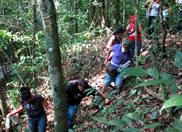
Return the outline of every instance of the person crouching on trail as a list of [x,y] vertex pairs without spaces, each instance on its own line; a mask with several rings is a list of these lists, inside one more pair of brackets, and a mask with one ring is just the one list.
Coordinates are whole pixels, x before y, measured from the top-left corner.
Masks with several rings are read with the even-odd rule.
[[[117,44],[112,47],[109,49],[109,53],[113,51],[113,56],[111,62],[109,63],[107,68],[106,71],[107,72],[106,75],[103,86],[101,91],[104,95],[104,93],[106,89],[109,85],[111,82],[115,80],[115,84],[118,91],[117,92],[117,96],[121,95],[120,94],[121,87],[123,82],[122,71],[124,68],[129,67],[132,61],[133,55],[133,53],[130,48],[130,41],[128,40],[124,40],[122,44]],[[107,59],[108,55],[107,55],[106,60],[107,62]]]
[[[88,92],[89,87],[91,90],[91,86],[90,86],[87,81],[83,80],[71,80],[71,82],[70,80],[66,86],[67,99],[68,115],[68,126],[70,129],[73,125],[72,122],[73,124],[74,117],[76,113],[80,103],[83,98],[86,97],[89,91]],[[105,95],[100,92],[98,92],[100,96],[104,99],[104,103],[107,104],[109,103],[109,99],[108,98],[107,99]],[[88,94],[91,95],[96,95],[97,91],[94,89],[92,93]]]
[[21,95],[21,100],[20,98],[21,105],[17,110],[10,112],[7,116],[8,118],[15,115],[16,113],[20,113],[21,112],[25,109],[27,111],[28,117],[28,124],[31,132],[37,132],[37,129],[40,132],[46,132],[46,129],[47,119],[45,111],[43,107],[44,106],[53,110],[53,105],[47,102],[41,95],[37,94],[31,93],[29,88],[27,87],[23,87],[20,89]]

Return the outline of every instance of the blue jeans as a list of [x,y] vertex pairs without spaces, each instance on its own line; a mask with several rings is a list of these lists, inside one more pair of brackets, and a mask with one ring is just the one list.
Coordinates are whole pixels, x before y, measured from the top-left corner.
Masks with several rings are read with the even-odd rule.
[[47,119],[46,114],[42,115],[41,117],[35,118],[29,118],[28,121],[29,127],[31,132],[38,132],[36,131],[41,132],[45,132],[46,130]]
[[70,128],[72,125],[74,118],[75,115],[79,106],[80,105],[71,105],[67,104],[68,110],[68,127]]
[[[134,55],[135,49],[135,41],[131,40],[129,40],[131,45],[130,44],[130,49],[132,49]],[[142,43],[141,40],[138,40],[138,50],[137,55],[141,54],[140,53]]]
[[181,31],[182,29],[182,11],[180,11],[178,15],[178,31]]
[[107,86],[105,87],[109,86],[110,83],[114,81],[114,78],[115,80],[115,84],[117,89],[118,89],[122,86],[123,80],[122,75],[122,71],[120,74],[119,72],[115,78],[113,76],[112,78],[107,72],[104,82],[104,86]]

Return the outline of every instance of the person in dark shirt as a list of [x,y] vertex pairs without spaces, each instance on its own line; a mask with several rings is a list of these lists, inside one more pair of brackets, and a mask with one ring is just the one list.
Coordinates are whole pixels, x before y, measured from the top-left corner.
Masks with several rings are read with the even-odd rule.
[[[66,86],[67,99],[68,115],[68,126],[69,128],[72,127],[72,122],[73,124],[74,117],[76,113],[80,103],[83,98],[87,96],[89,91],[86,90],[92,87],[89,84],[88,86],[88,82],[84,80],[71,80],[71,82],[70,80]],[[107,99],[105,95],[100,92],[98,92],[100,96],[104,99],[104,103],[107,104],[109,103],[109,99],[108,98]],[[96,95],[96,90],[92,90],[94,91],[89,94],[90,95]]]
[[44,132],[46,131],[46,127],[47,119],[45,111],[43,107],[44,106],[53,110],[53,105],[47,102],[41,95],[37,94],[31,93],[29,88],[27,87],[22,87],[20,90],[21,94],[21,98],[20,100],[21,106],[16,110],[11,112],[7,115],[8,119],[10,116],[14,116],[16,113],[20,113],[21,112],[25,109],[27,111],[28,117],[28,121],[29,127],[31,132],[37,132],[37,129],[40,132]]

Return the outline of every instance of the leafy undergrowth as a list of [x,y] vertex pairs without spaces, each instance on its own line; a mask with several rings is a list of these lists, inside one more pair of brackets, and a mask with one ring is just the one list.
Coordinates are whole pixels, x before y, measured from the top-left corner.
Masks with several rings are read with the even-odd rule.
[[[108,105],[104,105],[100,96],[94,97],[90,96],[83,99],[78,110],[74,121],[74,125],[72,131],[112,131],[139,131],[147,132],[164,130],[168,127],[177,125],[173,122],[178,119],[182,112],[180,108],[174,108],[172,118],[169,118],[166,112],[164,110],[161,115],[159,111],[164,103],[152,93],[156,93],[157,96],[159,92],[159,85],[155,85],[146,87],[142,87],[134,88],[136,85],[145,80],[149,80],[152,78],[148,77],[129,77],[124,80],[124,83],[120,97],[116,97],[115,94],[116,90],[112,87],[108,87],[106,91],[106,96],[110,99],[110,103]],[[103,64],[106,54],[106,41],[100,39],[100,41],[94,40],[88,44],[76,44],[75,46],[65,47],[65,51],[62,55],[63,61],[63,65],[64,73],[66,80],[88,78],[90,85],[100,90],[104,81],[105,75],[105,70],[106,66]],[[174,55],[176,54],[176,50],[182,51],[182,39],[181,39],[175,35],[167,36],[166,42],[167,56],[164,60],[159,54],[156,59],[159,63],[160,68],[161,72],[165,72],[172,75],[176,79],[176,84],[179,88],[177,93],[182,93],[182,76],[180,71],[174,64]],[[50,102],[52,102],[52,97],[49,82],[49,77],[48,76],[39,78],[40,86],[37,92],[42,94]],[[153,67],[147,51],[144,51],[139,58],[139,64],[143,69],[147,69]],[[47,131],[53,131],[53,111],[47,110],[48,116],[48,122]],[[25,130],[28,126],[24,125],[23,129]],[[171,91],[168,87],[168,93],[171,94]]]

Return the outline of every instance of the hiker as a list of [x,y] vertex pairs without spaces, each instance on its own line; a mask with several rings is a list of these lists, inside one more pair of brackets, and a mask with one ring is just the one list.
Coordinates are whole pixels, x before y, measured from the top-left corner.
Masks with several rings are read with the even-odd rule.
[[21,106],[17,109],[14,111],[10,112],[7,116],[7,118],[8,118],[15,115],[15,114],[20,113],[25,109],[27,111],[28,117],[28,122],[29,128],[31,132],[37,132],[37,129],[40,132],[45,132],[46,130],[47,119],[45,111],[43,106],[44,106],[53,110],[53,105],[47,102],[41,95],[37,94],[31,93],[29,88],[27,87],[22,87],[20,90],[21,96],[20,100]]
[[163,6],[163,12],[162,10],[163,20],[163,25],[165,29],[166,29],[168,34],[169,34],[169,24],[168,11],[168,7],[167,9],[168,5],[166,2]]
[[88,90],[90,87],[93,91],[88,95],[93,95],[95,96],[97,92],[98,92],[100,96],[104,99],[104,103],[107,104],[109,103],[109,99],[108,98],[107,99],[105,95],[100,92],[96,91],[96,90],[91,88],[91,87],[86,80],[71,80],[71,82],[70,80],[66,86],[67,99],[68,115],[68,127],[71,128],[72,126],[73,120],[78,108],[81,101],[84,97],[89,96],[87,95],[89,92]]
[[178,23],[178,27],[177,28],[178,32],[181,32],[182,30],[182,0],[176,0],[176,2],[179,8],[178,17],[177,21]]
[[[124,29],[120,27],[121,28],[116,29],[112,35],[109,41],[108,40],[107,49],[108,49],[116,44],[121,44],[122,42],[122,38],[125,32],[125,29]],[[109,54],[108,61],[110,61],[112,57],[112,54]]]
[[[130,47],[133,52],[134,55],[135,49],[135,41],[136,37],[135,24],[135,15],[133,15],[133,17],[132,15],[130,19],[131,23],[129,24],[128,24],[126,32],[127,36],[128,34],[128,39],[130,42]],[[137,55],[141,54],[140,53],[141,48],[142,44],[141,38],[142,39],[139,27],[138,29],[138,48]],[[144,31],[144,27],[142,23],[142,27]]]
[[152,4],[153,0],[148,0],[144,3],[144,7],[146,8],[146,17],[148,21],[148,8],[151,2]]
[[149,5],[148,12],[148,18],[149,16],[148,21],[148,34],[151,35],[154,31],[155,29],[154,22],[157,18],[159,16],[160,8],[160,0],[155,0]]
[[[124,68],[129,67],[132,61],[133,55],[133,53],[130,48],[130,42],[129,40],[125,40],[121,43],[123,44],[115,44],[112,48],[111,46],[108,53],[112,52],[113,50],[113,56],[111,62],[109,63],[107,68],[106,71],[107,72],[106,75],[103,86],[101,91],[104,95],[104,93],[106,89],[110,84],[113,81],[115,81],[115,86],[116,84],[117,91],[116,95],[119,96],[120,94],[122,83],[123,82],[122,71]],[[109,56],[107,54],[106,61],[107,62]]]

